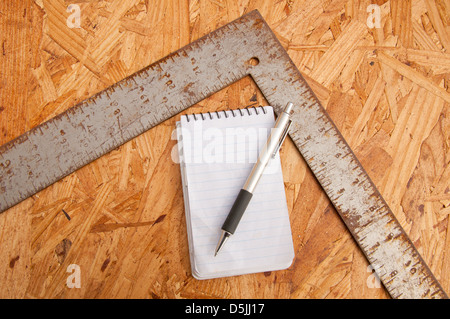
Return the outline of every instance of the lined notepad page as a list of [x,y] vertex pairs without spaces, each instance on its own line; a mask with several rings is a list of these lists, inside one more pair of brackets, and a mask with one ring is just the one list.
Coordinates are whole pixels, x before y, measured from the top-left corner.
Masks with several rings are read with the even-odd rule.
[[178,146],[182,179],[191,266],[193,276],[198,279],[204,279],[284,269],[290,266],[294,257],[292,237],[279,155],[271,160],[257,186],[252,199],[235,233],[228,241],[218,255],[214,258],[214,252],[221,233],[221,227],[229,212],[240,190],[243,186],[258,156],[258,150],[262,148],[275,122],[273,108],[265,106],[263,113],[262,108],[237,111],[229,111],[195,116],[182,116],[177,125]]

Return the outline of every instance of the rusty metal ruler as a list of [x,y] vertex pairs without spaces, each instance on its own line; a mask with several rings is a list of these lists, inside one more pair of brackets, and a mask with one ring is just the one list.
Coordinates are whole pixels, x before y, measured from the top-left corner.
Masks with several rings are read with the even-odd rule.
[[315,175],[348,228],[392,297],[397,298],[447,298],[446,294],[402,228],[350,148],[269,27],[257,11],[253,11],[184,47],[108,88],[0,147],[0,212],[7,209],[142,133],[245,76],[251,76],[267,100],[279,112],[290,100],[296,105],[290,136]]

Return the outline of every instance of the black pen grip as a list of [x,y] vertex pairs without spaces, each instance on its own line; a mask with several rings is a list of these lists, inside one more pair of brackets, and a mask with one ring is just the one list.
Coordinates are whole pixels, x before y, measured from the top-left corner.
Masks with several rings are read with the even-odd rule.
[[253,194],[247,191],[248,190],[241,189],[228,215],[222,227],[222,230],[226,231],[232,234],[234,234],[235,231],[253,195]]

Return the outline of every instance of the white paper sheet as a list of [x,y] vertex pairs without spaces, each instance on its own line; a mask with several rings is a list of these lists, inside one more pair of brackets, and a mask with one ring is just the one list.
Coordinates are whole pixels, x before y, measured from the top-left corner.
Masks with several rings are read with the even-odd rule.
[[180,159],[192,274],[196,279],[204,279],[284,269],[290,266],[294,257],[293,244],[280,161],[278,154],[271,160],[257,186],[252,199],[234,235],[232,235],[218,255],[214,258],[214,252],[221,233],[221,227],[240,190],[243,186],[257,158],[259,148],[262,148],[275,123],[273,109],[267,106],[263,108],[230,111],[200,115],[196,115],[197,120],[191,115],[181,117],[181,121],[177,123],[178,148]]

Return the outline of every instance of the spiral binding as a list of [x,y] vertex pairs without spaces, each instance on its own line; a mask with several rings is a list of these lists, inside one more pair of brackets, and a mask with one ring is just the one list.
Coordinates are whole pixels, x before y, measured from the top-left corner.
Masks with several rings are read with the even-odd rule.
[[[264,106],[259,106],[257,107],[253,106],[251,107],[243,108],[235,110],[231,110],[225,111],[226,110],[212,112],[192,114],[189,114],[185,115],[188,123],[189,121],[190,123],[190,117],[192,117],[195,121],[200,120],[201,116],[201,120],[205,120],[208,116],[212,121],[213,117],[214,112],[215,113],[217,118],[221,120],[221,114],[223,114],[227,119],[230,115],[229,112],[234,118],[238,115],[244,116],[246,112],[245,113],[246,110],[249,116],[254,115],[259,115],[259,113],[258,109],[261,109],[264,114],[268,113]],[[255,110],[252,114],[251,110]]]

